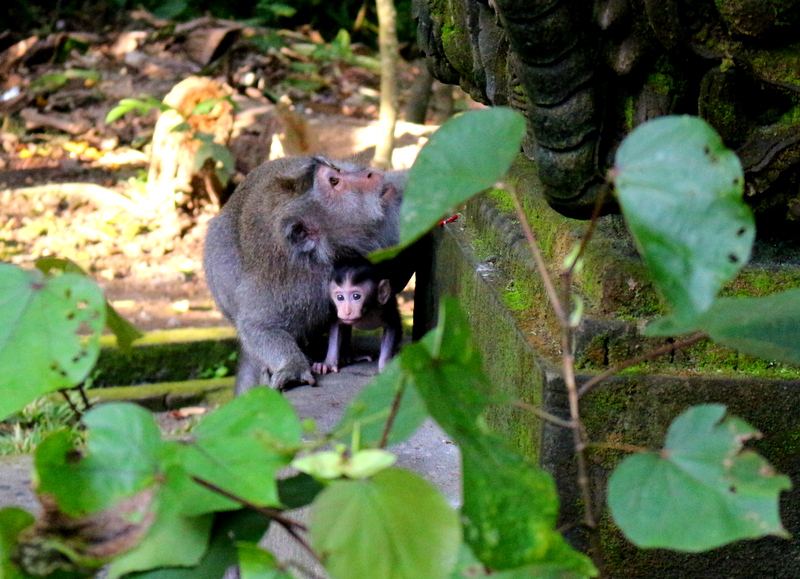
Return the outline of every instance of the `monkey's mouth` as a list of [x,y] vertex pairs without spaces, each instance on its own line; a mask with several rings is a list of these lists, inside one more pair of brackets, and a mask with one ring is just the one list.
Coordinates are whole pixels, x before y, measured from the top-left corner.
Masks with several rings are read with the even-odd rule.
[[339,318],[339,321],[345,324],[350,325],[351,325],[358,321],[359,318],[355,317],[357,318]]

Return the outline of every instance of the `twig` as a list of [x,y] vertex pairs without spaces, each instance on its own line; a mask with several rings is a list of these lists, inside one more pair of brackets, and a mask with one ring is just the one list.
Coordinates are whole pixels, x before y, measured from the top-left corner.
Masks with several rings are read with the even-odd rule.
[[93,407],[87,396],[83,382],[76,387],[81,397],[84,404],[84,411],[87,411]]
[[[562,332],[562,357],[564,372],[564,379],[568,395],[574,445],[576,453],[578,476],[578,482],[584,506],[584,516],[585,524],[591,529],[596,528],[596,521],[594,517],[590,484],[584,451],[585,445],[585,436],[580,420],[579,399],[574,370],[574,356],[572,350],[572,330],[568,314],[559,298],[545,264],[534,235],[523,209],[515,188],[510,187],[509,192],[517,214],[531,249],[549,299],[561,324]],[[566,289],[567,301],[569,298],[569,288]]]
[[605,183],[594,207],[587,230],[582,239],[577,253],[574,260],[570,263],[565,273],[571,277],[576,265],[583,255],[590,239],[592,238],[595,229],[604,203],[610,188],[610,184]]
[[386,447],[388,441],[388,437],[396,417],[399,411],[399,408],[403,394],[405,390],[405,379],[404,379],[394,398],[390,412],[379,446],[382,449]]
[[308,528],[298,522],[283,516],[282,510],[272,507],[264,507],[256,505],[213,484],[198,477],[192,475],[192,480],[214,492],[232,500],[273,520],[282,526],[315,560],[319,561],[319,557],[305,540],[296,531],[300,530],[307,533]]
[[553,308],[558,318],[562,324],[568,323],[568,319],[562,306],[545,265],[541,252],[525,215],[516,190],[513,186],[509,186],[508,189],[518,217],[520,220],[524,233],[529,244],[545,287],[546,292]]
[[511,404],[532,413],[542,419],[562,427],[569,428],[574,428],[575,424],[545,411],[533,405],[518,399],[514,399]]
[[599,383],[625,369],[636,365],[640,363],[690,345],[708,337],[706,333],[699,332],[683,340],[666,345],[647,352],[636,358],[630,359],[614,366],[595,376],[582,385],[578,392],[578,396],[582,396]]
[[68,404],[76,417],[79,421],[82,417],[82,413],[76,406],[72,401],[68,393],[69,389],[59,389],[59,391],[65,399]]

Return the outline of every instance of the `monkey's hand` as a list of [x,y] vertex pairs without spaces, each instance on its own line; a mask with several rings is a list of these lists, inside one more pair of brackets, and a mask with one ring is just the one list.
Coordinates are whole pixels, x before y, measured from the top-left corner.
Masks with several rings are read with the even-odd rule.
[[311,369],[314,374],[324,375],[328,373],[338,373],[339,369],[337,365],[332,365],[325,362],[317,362],[312,364]]
[[305,361],[296,361],[288,364],[282,367],[273,373],[270,385],[271,388],[281,391],[287,390],[295,386],[302,384],[316,385],[316,381],[311,372],[311,369]]

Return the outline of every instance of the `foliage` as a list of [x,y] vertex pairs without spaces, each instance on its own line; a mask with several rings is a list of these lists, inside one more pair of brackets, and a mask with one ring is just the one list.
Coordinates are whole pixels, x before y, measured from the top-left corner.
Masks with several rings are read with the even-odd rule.
[[[288,402],[276,391],[255,388],[209,416],[181,440],[164,440],[149,413],[130,404],[107,404],[84,415],[85,441],[66,429],[52,434],[38,447],[35,458],[40,494],[48,514],[37,526],[19,509],[0,509],[0,565],[4,576],[84,576],[111,560],[109,576],[217,578],[238,559],[245,578],[291,576],[271,556],[254,545],[273,520],[300,538],[300,527],[282,511],[311,504],[310,546],[334,579],[593,577],[599,573],[590,560],[570,547],[555,527],[559,505],[553,478],[488,428],[484,415],[487,405],[508,402],[494,393],[484,374],[466,315],[455,300],[443,299],[437,328],[406,349],[354,400],[333,432],[306,434]],[[789,336],[796,309],[793,292],[746,302],[753,311],[739,316],[732,301],[716,299],[719,288],[749,255],[753,224],[740,206],[739,168],[713,132],[685,118],[669,118],[641,127],[622,148],[613,172],[623,210],[655,280],[673,311],[652,332],[704,329],[749,351],[797,356],[796,339]],[[756,431],[715,404],[688,409],[670,427],[664,450],[640,452],[624,461],[612,476],[608,492],[611,513],[625,534],[637,545],[689,550],[710,548],[742,538],[785,533],[778,518],[778,494],[790,484],[755,453],[740,447]],[[67,270],[55,277],[0,264],[0,328],[12,328],[0,336],[0,415],[15,411],[37,394],[81,380],[89,370],[104,311],[102,295],[86,278]],[[521,116],[503,108],[464,114],[444,126],[424,148],[410,176],[402,218],[404,243],[413,242],[449,209],[501,178],[516,151],[525,125]],[[460,447],[463,460],[463,507],[457,513],[436,489],[416,475],[396,468],[384,444],[406,439],[430,415]],[[694,208],[685,217],[689,233],[676,237],[658,227],[674,221],[675,206]],[[571,422],[544,416],[580,435],[582,429],[576,403]],[[292,463],[309,473],[277,481],[279,470]],[[574,311],[560,312],[566,335],[571,330]],[[705,228],[725,226],[719,240],[709,241]],[[50,355],[29,353],[39,341],[49,345]],[[75,334],[77,320],[89,326],[86,338]],[[707,255],[695,242],[717,243]],[[789,322],[766,311],[782,307]],[[678,142],[695,153],[687,160]]]
[[33,452],[44,439],[55,431],[74,426],[77,421],[75,414],[66,402],[58,404],[45,397],[37,399],[4,420],[0,422],[0,456]]
[[[752,451],[741,452],[743,442],[757,435],[757,431],[739,419],[732,417],[723,420],[725,406],[709,404],[692,407],[676,418],[670,427],[664,448],[658,452],[641,453],[627,458],[615,471],[609,482],[608,496],[611,513],[625,534],[636,538],[637,544],[646,547],[669,547],[686,551],[703,551],[740,539],[772,534],[789,537],[779,520],[778,499],[779,491],[791,488],[789,478],[775,473],[765,460]],[[686,521],[692,519],[694,524],[687,525]]]

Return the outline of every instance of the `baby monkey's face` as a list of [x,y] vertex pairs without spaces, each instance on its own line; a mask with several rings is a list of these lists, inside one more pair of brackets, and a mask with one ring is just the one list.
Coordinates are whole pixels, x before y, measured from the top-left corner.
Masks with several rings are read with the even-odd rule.
[[330,292],[331,298],[337,310],[337,316],[342,323],[353,324],[364,318],[385,303],[391,295],[391,288],[388,280],[381,280],[377,283],[373,280],[365,280],[358,283],[353,283],[349,279],[340,284],[332,281],[330,285]]

